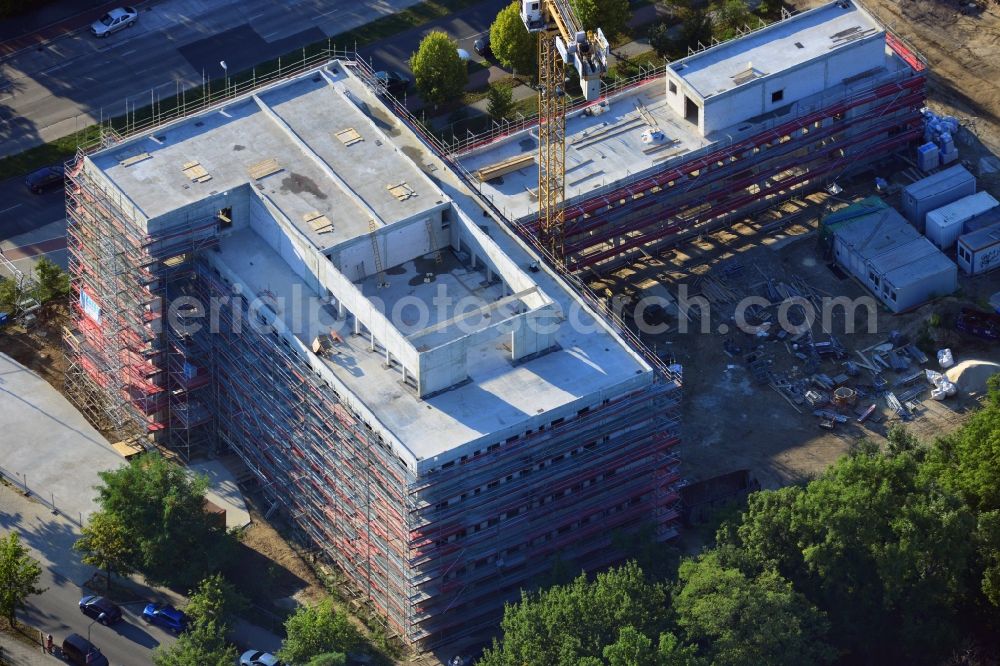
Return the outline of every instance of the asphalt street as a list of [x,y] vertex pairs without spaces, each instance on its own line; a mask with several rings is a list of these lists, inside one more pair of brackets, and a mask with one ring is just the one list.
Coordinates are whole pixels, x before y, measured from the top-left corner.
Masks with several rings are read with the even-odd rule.
[[140,5],[138,23],[105,39],[96,39],[84,28],[36,47],[26,48],[5,57],[0,65],[0,80],[7,82],[0,93],[0,157],[68,134],[105,116],[122,114],[127,104],[141,105],[162,96],[173,96],[180,89],[225,74],[219,63],[224,60],[232,71],[272,58],[306,43],[334,35],[413,4],[418,0],[288,0],[278,3],[267,0],[151,0]]
[[[22,272],[28,273],[39,258],[44,256],[66,268],[67,254],[65,248],[65,202],[62,190],[52,190],[39,195],[31,193],[24,185],[22,177],[0,181],[0,252]],[[0,276],[4,270],[0,265]]]
[[79,537],[75,526],[59,516],[54,516],[43,506],[27,499],[5,486],[0,486],[0,533],[16,530],[33,556],[41,562],[43,570],[40,586],[46,589],[43,593],[30,598],[27,610],[18,614],[21,620],[53,635],[57,645],[68,633],[77,633],[85,637],[90,633],[92,642],[102,650],[113,666],[144,666],[152,663],[151,650],[161,644],[170,645],[177,639],[158,627],[145,624],[140,617],[145,600],[123,605],[125,620],[109,627],[93,622],[78,610],[80,597],[90,593],[82,586],[94,573],[95,569],[81,563],[71,544]]

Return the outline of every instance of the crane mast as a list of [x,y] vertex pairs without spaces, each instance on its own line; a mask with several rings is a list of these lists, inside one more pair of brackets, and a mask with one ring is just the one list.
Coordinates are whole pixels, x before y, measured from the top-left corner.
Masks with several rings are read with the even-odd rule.
[[565,66],[570,63],[578,72],[585,99],[594,100],[600,95],[600,76],[607,71],[608,43],[600,29],[590,32],[583,30],[567,0],[521,0],[521,18],[529,32],[538,33],[539,94],[538,99],[539,124],[538,187],[540,241],[556,262],[561,264],[564,260],[565,137],[566,110]]

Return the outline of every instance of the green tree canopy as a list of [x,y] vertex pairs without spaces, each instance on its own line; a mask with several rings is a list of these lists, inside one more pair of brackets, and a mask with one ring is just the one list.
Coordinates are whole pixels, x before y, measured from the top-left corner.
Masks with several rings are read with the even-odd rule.
[[227,625],[237,616],[244,612],[248,607],[248,601],[237,589],[220,574],[216,573],[202,580],[196,589],[190,592],[188,603],[184,610],[194,621],[208,622],[213,621],[219,624]]
[[627,24],[631,17],[631,11],[628,0],[570,0],[571,5],[584,30],[595,30],[599,27],[609,39],[617,35],[627,32]]
[[504,83],[490,85],[487,96],[488,104],[488,113],[493,120],[500,121],[507,119],[512,115],[514,105],[511,86]]
[[334,608],[331,600],[327,599],[316,606],[298,608],[285,622],[286,638],[278,655],[284,661],[297,664],[307,662],[313,658],[326,653],[337,652],[345,653],[356,647],[360,642],[360,634],[345,614],[339,612]]
[[416,88],[425,102],[436,105],[457,97],[461,96],[468,79],[466,63],[459,57],[456,43],[444,32],[435,30],[423,38],[416,53],[411,56],[410,65],[414,74]]
[[753,26],[757,23],[757,19],[750,10],[746,0],[721,0],[718,4],[713,6],[715,31],[714,36],[722,41],[737,36],[737,30],[743,30],[745,26]]
[[874,655],[885,661],[909,662],[939,653],[942,647],[955,644],[957,612],[974,556],[975,516],[953,495],[945,492],[922,475],[915,455],[907,452],[889,456],[864,448],[859,453],[842,459],[821,477],[805,486],[753,494],[739,528],[720,531],[721,554],[753,576],[775,569],[828,615],[839,645],[856,654]]
[[153,652],[153,663],[157,666],[233,666],[237,661],[237,652],[235,647],[227,643],[224,637],[226,627],[218,625],[213,621],[195,622],[188,631],[180,635],[176,643],[169,647],[157,647]]
[[205,478],[192,476],[180,467],[156,454],[144,454],[116,470],[99,473],[103,484],[97,487],[101,513],[108,515],[122,527],[133,545],[133,559],[126,564],[154,581],[170,584],[193,586],[208,572],[218,570],[231,553],[229,537],[223,530],[218,529],[204,511],[204,500],[207,483]]
[[27,549],[20,541],[19,534],[12,532],[5,537],[0,537],[0,613],[8,622],[12,628],[15,624],[17,610],[23,608],[26,600],[29,596],[42,593],[44,589],[37,587],[42,572],[38,561],[30,556]]
[[518,73],[533,76],[537,73],[537,37],[527,31],[520,17],[520,4],[516,1],[500,11],[490,27],[490,49],[501,65]]
[[346,655],[342,653],[332,652],[318,655],[312,658],[305,666],[344,666],[346,663]]
[[35,297],[40,303],[46,303],[53,300],[64,299],[69,295],[70,291],[69,275],[56,264],[47,258],[43,256],[36,264],[34,270],[37,282]]
[[[667,596],[664,586],[646,581],[640,568],[633,562],[618,568],[599,574],[592,583],[582,574],[571,583],[552,587],[535,595],[525,593],[519,603],[507,606],[501,624],[504,639],[487,651],[479,663],[485,666],[517,666],[528,663],[539,666],[583,663],[587,659],[602,659],[607,648],[614,659],[623,659],[633,652],[649,653],[648,647],[659,640],[660,629],[664,624],[664,612]],[[627,627],[628,631],[622,637],[621,632]]]
[[700,45],[710,45],[715,28],[711,15],[699,6],[687,11],[684,20],[681,25],[679,49],[682,55],[687,55],[687,48],[698,49]]
[[82,559],[84,563],[103,569],[106,575],[106,588],[111,590],[111,574],[128,575],[133,573],[136,560],[136,550],[129,534],[119,516],[111,513],[98,512],[91,515],[87,525],[82,528],[80,538],[74,544],[74,549],[80,551],[83,555]]
[[741,666],[745,664],[768,664],[774,666],[798,666],[802,664],[824,664],[833,660],[835,652],[825,641],[828,624],[821,613],[776,572],[768,571],[750,579],[737,569],[723,566],[716,552],[682,563],[679,573],[678,590],[672,603],[678,623],[689,641],[697,643],[711,659],[712,664],[720,666]]

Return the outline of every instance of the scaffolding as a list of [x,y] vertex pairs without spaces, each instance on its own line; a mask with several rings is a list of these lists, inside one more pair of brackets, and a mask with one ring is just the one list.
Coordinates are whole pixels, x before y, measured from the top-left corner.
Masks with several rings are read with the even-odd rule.
[[[76,328],[65,335],[70,363],[66,378],[66,394],[95,422],[122,432],[161,433],[165,442],[190,441],[181,423],[170,421],[180,413],[181,400],[189,405],[188,386],[170,375],[168,360],[170,344],[163,330],[164,301],[170,282],[188,277],[195,252],[215,242],[215,219],[186,219],[168,231],[154,236],[145,234],[130,205],[119,193],[106,190],[87,173],[85,155],[80,151],[67,170],[67,242]],[[181,449],[181,453],[189,457],[190,449]]]
[[[605,271],[628,260],[634,253],[655,252],[731,223],[753,212],[823,186],[887,156],[916,140],[922,131],[921,113],[926,95],[924,70],[909,69],[890,76],[869,88],[721,148],[711,148],[680,162],[670,162],[656,172],[628,183],[615,185],[565,209],[566,265],[572,272],[595,268]],[[520,226],[521,234],[534,237],[541,233],[537,221]]]
[[[571,417],[556,419],[430,469],[412,467],[384,440],[385,428],[354,410],[346,388],[316,370],[321,361],[287,330],[261,294],[242,293],[231,284],[214,251],[220,226],[216,217],[177,218],[150,235],[144,215],[104,179],[81,151],[67,167],[68,242],[76,327],[65,336],[71,363],[66,391],[92,420],[120,430],[146,433],[187,459],[200,453],[232,449],[252,472],[273,510],[283,510],[306,539],[346,576],[354,601],[385,621],[389,634],[430,647],[496,624],[505,601],[513,600],[558,560],[589,568],[608,565],[624,557],[612,538],[618,532],[648,526],[661,541],[675,536],[679,517],[676,454],[681,380],[642,348],[653,367],[648,385],[598,397]],[[618,333],[635,342],[620,323],[610,322]]]

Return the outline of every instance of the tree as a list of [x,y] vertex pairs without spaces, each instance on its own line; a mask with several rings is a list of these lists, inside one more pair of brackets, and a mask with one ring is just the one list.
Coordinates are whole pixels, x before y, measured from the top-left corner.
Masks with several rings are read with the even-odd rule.
[[208,622],[213,621],[221,625],[228,625],[231,620],[245,611],[248,607],[248,600],[230,583],[221,574],[217,573],[202,580],[196,589],[190,592],[188,603],[184,610],[194,621]]
[[172,646],[165,648],[161,646],[153,650],[153,663],[157,666],[230,666],[237,662],[237,652],[235,647],[227,643],[224,637],[226,632],[226,628],[210,620],[195,622],[187,632],[181,634]]
[[501,65],[519,74],[534,76],[537,71],[537,37],[526,29],[520,17],[520,3],[516,1],[500,11],[490,27],[490,49]]
[[687,48],[698,49],[700,44],[708,46],[711,42],[714,29],[712,17],[700,7],[694,7],[687,14],[681,26],[680,35],[680,50],[686,52]]
[[688,640],[701,646],[713,663],[720,666],[750,664],[762,664],[796,666],[800,664],[824,664],[833,660],[835,652],[824,640],[829,627],[823,615],[776,572],[768,571],[750,579],[737,569],[724,567],[716,553],[710,553],[682,563],[679,574],[678,591],[673,600],[678,625],[683,629]]
[[628,22],[631,18],[631,11],[629,5],[629,0],[571,0],[571,4],[581,24],[585,30],[595,30],[600,28],[609,39],[617,35],[626,33]]
[[446,33],[435,30],[423,38],[416,53],[411,57],[410,64],[414,74],[416,87],[425,102],[436,105],[461,95],[467,80],[467,66],[458,55],[457,43],[448,37]]
[[23,303],[28,296],[27,291],[20,280],[0,277],[0,312],[6,312],[15,315],[19,314]]
[[98,473],[103,483],[97,489],[101,513],[109,515],[121,525],[133,546],[133,557],[125,564],[154,581],[175,585],[194,586],[208,571],[217,571],[231,553],[231,542],[224,530],[218,529],[203,510],[207,479],[190,475],[179,466],[155,454],[146,454],[135,458],[116,470]]
[[714,13],[715,37],[721,40],[731,39],[737,35],[737,31],[755,23],[756,19],[747,4],[745,0],[722,0],[720,4],[714,7]]
[[507,119],[513,113],[514,105],[511,86],[502,83],[490,85],[487,96],[488,104],[488,113],[493,120],[500,121]]
[[285,622],[286,636],[278,656],[284,661],[292,663],[304,663],[317,656],[332,652],[340,652],[345,653],[356,647],[360,641],[360,634],[344,613],[337,612],[331,600],[327,599],[315,606],[298,608]]
[[40,303],[45,303],[54,300],[66,298],[70,292],[70,283],[68,274],[53,262],[43,256],[36,264],[34,269],[37,280],[37,286],[35,292],[35,298]]
[[819,478],[805,486],[753,494],[738,528],[719,530],[720,554],[727,567],[737,566],[751,579],[775,570],[828,615],[838,645],[856,656],[864,655],[887,664],[930,660],[955,643],[959,630],[958,612],[975,559],[975,517],[954,494],[944,491],[909,452],[888,456],[865,448],[857,454],[842,459]]
[[487,651],[479,663],[483,666],[517,666],[528,663],[538,666],[562,664],[582,664],[595,659],[600,663],[607,647],[615,659],[625,658],[631,652],[644,650],[643,646],[654,637],[658,637],[665,622],[664,612],[667,596],[663,586],[646,580],[641,569],[633,562],[600,574],[591,583],[583,573],[571,583],[552,587],[535,594],[523,593],[519,603],[506,606],[501,625],[503,640]]
[[41,568],[38,562],[28,554],[28,549],[21,544],[19,536],[15,531],[0,539],[0,612],[12,628],[15,626],[17,610],[23,608],[26,600],[30,596],[45,591],[37,585],[41,575]]
[[671,35],[672,26],[664,22],[660,22],[651,27],[648,32],[648,40],[650,45],[660,58],[667,58],[671,56],[677,48],[677,43]]
[[103,569],[106,575],[106,588],[111,590],[111,574],[128,575],[134,572],[133,565],[136,559],[135,549],[127,531],[119,516],[110,513],[98,512],[91,515],[87,525],[81,529],[82,536],[73,545],[74,549],[80,551],[83,555],[82,559],[84,563]]
[[931,456],[931,466],[944,485],[960,494],[967,504],[978,511],[988,511],[1000,509],[1000,455],[1000,375],[996,375],[988,380],[988,391],[986,404],[970,417],[959,431],[939,440]]
[[312,658],[305,666],[344,666],[346,663],[346,657],[344,653],[332,652],[318,655]]

